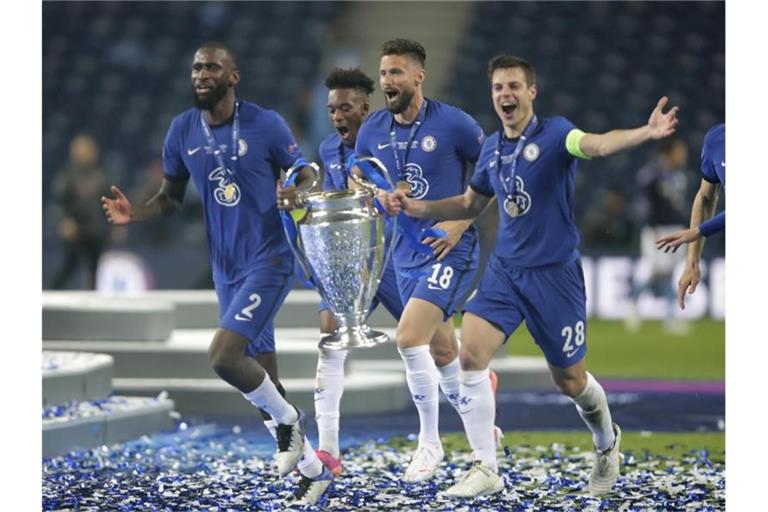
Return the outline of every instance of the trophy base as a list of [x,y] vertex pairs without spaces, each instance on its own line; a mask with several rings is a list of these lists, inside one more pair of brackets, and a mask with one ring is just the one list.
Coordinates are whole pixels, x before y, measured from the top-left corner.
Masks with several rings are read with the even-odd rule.
[[391,339],[387,334],[379,331],[374,331],[364,324],[356,326],[337,329],[334,333],[328,335],[322,338],[319,344],[319,349],[332,350],[343,350],[359,348],[370,348],[387,342]]

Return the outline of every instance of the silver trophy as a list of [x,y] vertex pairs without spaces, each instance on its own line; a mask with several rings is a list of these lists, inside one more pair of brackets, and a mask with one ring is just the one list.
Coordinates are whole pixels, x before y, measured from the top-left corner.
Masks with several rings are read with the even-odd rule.
[[[294,251],[304,271],[313,278],[320,294],[328,304],[339,326],[335,332],[322,338],[319,345],[323,349],[337,350],[372,347],[389,341],[389,336],[382,332],[372,330],[366,323],[370,307],[379,285],[388,257],[389,248],[385,238],[385,216],[377,210],[373,203],[378,187],[351,172],[354,181],[359,185],[359,189],[306,193],[300,199],[306,211],[304,217],[297,222],[298,234]],[[370,161],[391,185],[391,181],[384,165],[376,158],[362,158],[357,161]],[[296,169],[289,169],[289,174]]]

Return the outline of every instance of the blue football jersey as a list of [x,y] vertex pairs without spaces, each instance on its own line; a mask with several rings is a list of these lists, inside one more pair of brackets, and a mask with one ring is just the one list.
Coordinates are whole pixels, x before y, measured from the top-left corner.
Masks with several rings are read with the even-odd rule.
[[348,188],[349,167],[349,163],[355,154],[355,149],[342,143],[338,132],[334,132],[321,142],[319,149],[319,153],[323,166],[324,171],[323,184],[323,190],[344,190]]
[[255,266],[263,264],[278,264],[281,260],[294,258],[283,231],[276,203],[276,186],[281,169],[287,169],[300,157],[301,153],[287,124],[277,113],[248,102],[239,102],[239,139],[237,145],[239,160],[231,169],[233,121],[211,127],[213,136],[222,153],[227,170],[221,167],[214,155],[214,148],[209,146],[201,123],[202,111],[196,108],[189,109],[175,118],[172,122],[165,140],[163,155],[165,178],[171,181],[185,181],[191,177],[198,191],[202,201],[214,281],[221,283],[232,282],[241,278]]
[[[488,196],[496,195],[498,199],[500,222],[494,253],[511,265],[526,268],[532,268],[553,264],[566,263],[578,257],[579,233],[575,223],[574,206],[574,183],[577,160],[567,151],[565,143],[568,133],[575,128],[571,122],[561,117],[539,119],[538,123],[528,137],[518,157],[515,172],[515,184],[514,205],[507,198],[512,189],[508,180],[506,189],[501,180],[510,176],[512,158],[518,139],[508,140],[501,131],[490,135],[485,142],[470,185],[476,192]],[[501,156],[497,154],[500,137],[504,137],[501,146]]]
[[[402,125],[396,122],[392,113],[384,108],[368,116],[359,131],[356,143],[356,150],[359,156],[373,156],[381,160],[387,168],[393,181],[405,181],[410,185],[412,198],[432,200],[463,194],[466,187],[465,171],[468,163],[476,161],[485,138],[482,129],[474,119],[460,109],[438,101],[425,98],[423,110],[411,125]],[[412,249],[399,233],[395,238],[394,256],[395,264],[403,268],[421,265],[430,257]],[[412,219],[421,231],[428,228],[438,221],[430,219]],[[474,236],[475,229],[472,225],[464,235]]]
[[724,191],[725,189],[725,124],[723,123],[711,128],[706,134],[704,139],[701,157],[701,171],[704,179],[712,183],[721,183]]

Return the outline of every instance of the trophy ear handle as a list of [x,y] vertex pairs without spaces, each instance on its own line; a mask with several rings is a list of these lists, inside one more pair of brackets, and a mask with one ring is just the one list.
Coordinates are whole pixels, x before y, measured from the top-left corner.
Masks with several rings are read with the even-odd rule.
[[[353,172],[349,173],[352,180],[364,189],[368,191],[375,196],[379,189],[390,191],[394,190],[394,186],[389,173],[383,162],[377,158],[373,157],[362,157],[356,159],[355,163],[360,170],[365,175],[365,180]],[[369,171],[371,168],[381,175],[380,177]],[[362,166],[358,164],[365,161],[368,165]]]
[[319,181],[320,169],[319,165],[314,162],[308,162],[302,158],[299,158],[290,168],[286,170],[286,178],[283,185],[285,187],[293,185],[298,177],[300,170],[308,166],[313,172],[313,180],[310,186],[304,188],[307,190],[311,190],[315,188]]
[[363,179],[354,172],[350,172],[349,175],[352,180],[362,189],[368,193],[372,196],[376,195],[378,191],[378,187],[373,183]]

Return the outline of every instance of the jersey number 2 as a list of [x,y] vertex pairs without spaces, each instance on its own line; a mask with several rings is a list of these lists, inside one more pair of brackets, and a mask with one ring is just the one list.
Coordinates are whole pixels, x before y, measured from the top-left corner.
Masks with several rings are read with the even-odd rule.
[[262,301],[260,295],[256,293],[249,295],[249,300],[252,301],[249,305],[242,309],[240,313],[235,316],[236,319],[245,321],[253,319],[253,310],[259,307]]

